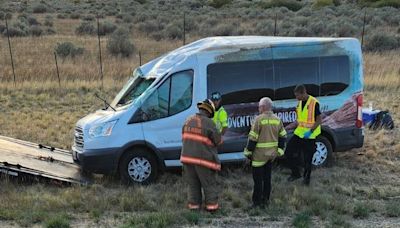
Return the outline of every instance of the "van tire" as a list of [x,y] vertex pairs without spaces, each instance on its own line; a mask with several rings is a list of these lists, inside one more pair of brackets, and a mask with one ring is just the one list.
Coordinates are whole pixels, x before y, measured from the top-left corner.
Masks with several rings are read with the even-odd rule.
[[333,150],[331,142],[324,136],[321,135],[316,138],[316,152],[314,153],[312,161],[313,167],[317,168],[322,167],[328,167],[332,165],[333,161]]
[[141,148],[134,148],[124,153],[120,161],[119,170],[119,174],[121,178],[122,183],[127,184],[141,184],[146,185],[154,182],[158,175],[158,164],[156,159],[154,155],[148,150]]

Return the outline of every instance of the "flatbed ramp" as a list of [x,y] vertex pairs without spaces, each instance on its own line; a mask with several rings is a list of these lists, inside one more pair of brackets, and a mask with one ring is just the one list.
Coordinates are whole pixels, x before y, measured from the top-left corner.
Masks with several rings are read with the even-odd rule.
[[16,177],[30,177],[47,179],[65,183],[86,184],[90,183],[90,180],[82,175],[79,166],[73,163],[71,152],[69,151],[46,146],[3,136],[0,136],[0,174],[4,174]]

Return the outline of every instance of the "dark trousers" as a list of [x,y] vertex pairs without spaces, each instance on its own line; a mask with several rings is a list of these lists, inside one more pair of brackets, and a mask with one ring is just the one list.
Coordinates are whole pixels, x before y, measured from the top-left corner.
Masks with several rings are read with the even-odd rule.
[[254,187],[252,199],[254,205],[259,205],[265,203],[267,203],[270,197],[271,187],[271,178],[272,162],[270,161],[264,165],[260,167],[252,167],[253,178],[254,182]]
[[[287,152],[289,164],[293,176],[300,176],[299,168],[303,160],[304,164],[304,172],[303,177],[306,179],[310,179],[312,167],[312,159],[316,149],[316,144],[315,146],[316,139],[303,139],[295,135],[294,135],[289,142],[286,150]],[[303,158],[299,155],[303,154]]]

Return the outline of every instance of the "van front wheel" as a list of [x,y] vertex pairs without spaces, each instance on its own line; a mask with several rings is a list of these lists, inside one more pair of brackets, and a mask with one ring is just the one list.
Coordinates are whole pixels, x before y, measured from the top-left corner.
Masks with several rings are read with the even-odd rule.
[[120,163],[119,170],[120,175],[123,182],[127,184],[137,183],[142,184],[148,184],[154,182],[157,176],[158,172],[157,162],[152,153],[146,150],[138,148],[127,152],[123,156]]
[[325,137],[321,135],[316,138],[315,147],[316,150],[313,156],[312,163],[314,167],[323,167],[328,166],[331,164],[332,160],[332,155],[333,151],[332,146],[329,140]]

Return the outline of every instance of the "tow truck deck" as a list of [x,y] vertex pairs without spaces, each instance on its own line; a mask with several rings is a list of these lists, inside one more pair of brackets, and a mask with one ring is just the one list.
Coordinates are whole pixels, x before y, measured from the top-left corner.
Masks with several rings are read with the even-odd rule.
[[3,174],[15,177],[21,177],[45,179],[62,183],[77,184],[87,184],[91,181],[82,175],[80,168],[73,162],[71,152],[66,150],[56,148],[3,136],[0,136],[0,175]]

